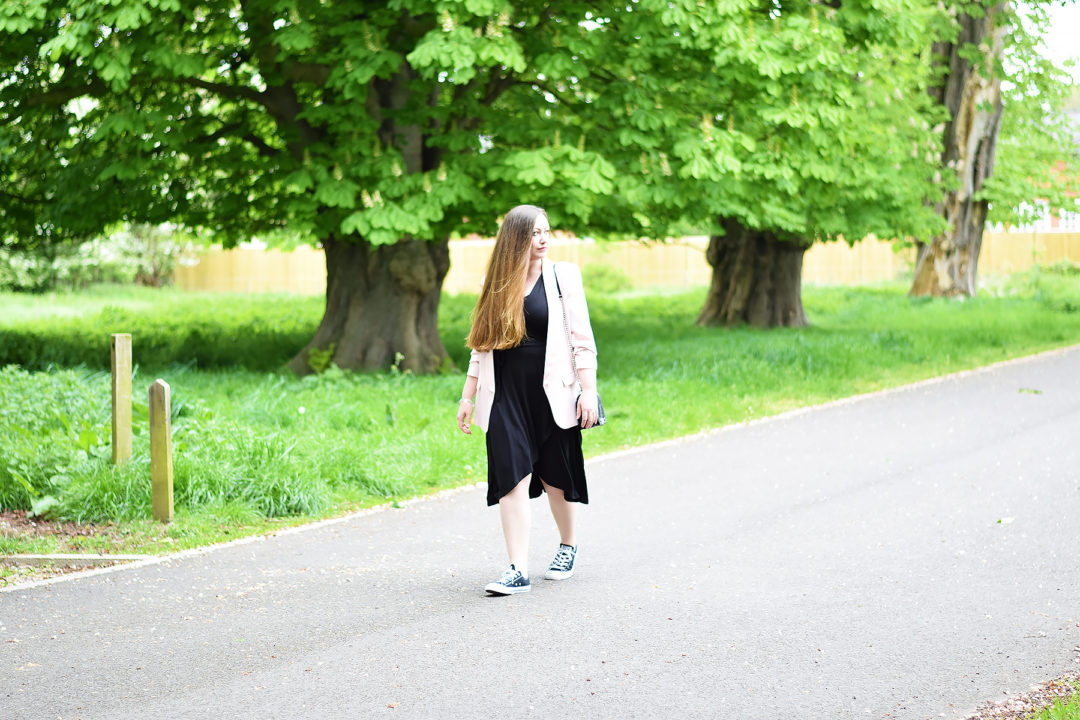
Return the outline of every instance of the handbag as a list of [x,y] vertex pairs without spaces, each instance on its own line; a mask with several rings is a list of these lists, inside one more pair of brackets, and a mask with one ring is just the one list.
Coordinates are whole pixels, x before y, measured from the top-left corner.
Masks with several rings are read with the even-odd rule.
[[[566,314],[565,301],[559,285],[555,264],[551,269],[555,278],[557,291],[562,311],[564,329],[568,345],[570,356],[575,378],[577,380],[579,389],[581,388],[581,382],[576,363]],[[586,429],[598,427],[606,423],[606,416],[603,404],[598,391],[597,392],[598,418],[595,424]],[[579,391],[575,404],[576,409],[580,400],[581,393]]]

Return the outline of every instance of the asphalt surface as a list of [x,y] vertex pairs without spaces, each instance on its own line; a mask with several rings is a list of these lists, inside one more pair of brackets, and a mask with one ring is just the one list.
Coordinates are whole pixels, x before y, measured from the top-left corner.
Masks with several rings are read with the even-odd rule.
[[566,717],[571,718],[963,718],[981,704],[1080,667],[1080,347],[1034,359],[593,461],[589,466],[591,504],[582,514],[578,573],[561,583],[541,579],[558,541],[543,499],[533,503],[532,593],[491,599],[481,589],[505,564],[497,510],[486,508],[481,487],[311,529],[136,568],[0,594],[0,718],[48,718]]

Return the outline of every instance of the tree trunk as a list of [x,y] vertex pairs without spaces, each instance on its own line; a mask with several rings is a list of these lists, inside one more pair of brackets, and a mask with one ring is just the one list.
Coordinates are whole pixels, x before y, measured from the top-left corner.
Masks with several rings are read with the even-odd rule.
[[288,365],[295,373],[303,375],[326,366],[330,360],[344,369],[384,370],[393,365],[419,374],[438,370],[448,358],[437,328],[437,312],[442,283],[450,265],[447,239],[430,242],[406,239],[392,245],[374,246],[362,240],[346,240],[334,237],[323,240],[327,270],[326,311],[313,339]]
[[758,327],[806,327],[808,323],[801,300],[801,278],[802,262],[806,247],[779,239],[773,232],[748,229],[734,220],[725,220],[723,224],[726,232],[723,236],[711,236],[706,258],[713,269],[711,287],[704,307],[697,320],[698,326],[718,325],[733,326],[745,323]]
[[[948,70],[943,82],[934,92],[936,98],[948,111],[950,119],[945,127],[941,167],[947,172],[956,172],[958,177],[956,189],[947,192],[940,208],[951,229],[930,244],[919,243],[911,295],[956,296],[974,296],[976,292],[976,272],[988,207],[987,201],[974,198],[992,174],[1002,113],[1001,81],[992,70],[1002,57],[1006,27],[994,25],[1005,7],[999,4],[987,10],[985,17],[959,16],[960,33],[955,43],[936,43],[933,51],[948,62]],[[969,60],[961,56],[961,50],[970,44],[982,50],[984,68],[974,68]]]

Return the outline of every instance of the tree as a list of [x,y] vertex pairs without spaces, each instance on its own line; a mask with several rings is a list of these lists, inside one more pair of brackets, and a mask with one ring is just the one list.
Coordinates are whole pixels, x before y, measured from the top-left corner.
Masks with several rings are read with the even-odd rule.
[[[887,3],[745,2],[694,6],[672,2],[649,18],[638,4],[635,11],[612,19],[616,37],[639,37],[621,48],[619,73],[641,81],[591,89],[624,128],[604,135],[616,147],[605,152],[617,165],[620,191],[647,216],[640,220],[654,237],[684,227],[705,228],[710,236],[708,258],[713,267],[712,283],[699,324],[805,325],[807,320],[801,304],[801,258],[812,242],[843,239],[852,243],[873,232],[886,237],[935,232],[942,224],[924,201],[935,193],[930,152],[935,141],[928,123],[910,120],[934,114],[926,91],[929,63],[924,41],[926,26],[936,20],[936,10],[918,1],[895,0]],[[660,80],[646,71],[659,65],[669,69]]]
[[978,255],[987,212],[987,202],[978,195],[992,173],[1003,111],[1000,66],[1004,50],[1006,31],[1006,4],[993,1],[959,4],[954,37],[935,42],[933,49],[942,68],[941,77],[932,90],[933,97],[949,114],[944,127],[941,160],[942,171],[953,176],[939,208],[949,228],[930,243],[919,243],[911,295],[974,295]]
[[[801,272],[804,253],[817,241],[856,242],[869,235],[890,236],[928,232],[936,223],[923,206],[933,182],[924,162],[929,140],[924,124],[906,122],[926,112],[923,85],[925,59],[914,51],[925,26],[935,20],[931,8],[903,1],[889,6],[841,2],[823,10],[820,21],[814,5],[779,4],[780,31],[776,33],[780,92],[765,93],[755,117],[742,108],[734,124],[751,127],[759,150],[748,157],[734,183],[720,180],[709,195],[722,232],[711,232],[707,257],[714,270],[710,290],[697,322],[702,325],[804,326],[808,323],[801,302]],[[766,82],[778,74],[765,62],[757,70]],[[742,191],[732,202],[732,191]]]
[[1071,84],[1067,75],[1039,54],[1038,43],[1049,22],[1048,3],[1038,1],[1016,6],[988,0],[957,4],[952,32],[933,45],[941,72],[932,94],[949,115],[942,132],[941,171],[949,183],[938,208],[949,227],[929,243],[919,243],[911,295],[975,296],[977,288],[977,269],[982,236],[992,204],[1000,221],[1013,222],[1031,219],[1049,210],[1076,207],[1077,173],[1077,143],[1061,110]]
[[[496,214],[525,199],[538,198],[563,222],[588,222],[597,196],[611,194],[614,168],[582,143],[552,146],[551,137],[582,135],[545,111],[547,86],[568,85],[588,70],[596,44],[584,22],[592,4],[491,0],[390,0],[380,3],[326,3],[313,0],[222,0],[193,4],[172,0],[25,0],[0,6],[0,219],[21,243],[48,243],[98,232],[111,221],[174,222],[211,229],[228,245],[260,231],[285,228],[309,234],[323,245],[327,261],[326,313],[312,341],[289,365],[300,374],[309,371],[309,350],[332,350],[333,361],[347,368],[386,368],[402,353],[404,369],[434,371],[447,360],[436,324],[440,286],[449,266],[447,240],[452,232],[491,231]],[[609,212],[614,228],[632,224]]]
[[210,229],[228,245],[259,232],[287,228],[320,241],[327,257],[327,309],[314,338],[289,366],[307,373],[309,351],[318,350],[344,368],[382,368],[404,355],[402,366],[417,372],[438,369],[447,359],[435,324],[441,284],[448,268],[447,238],[454,232],[491,232],[496,214],[526,199],[545,205],[555,223],[584,231],[658,236],[691,225],[710,230],[714,283],[700,323],[804,324],[799,288],[802,253],[814,240],[856,240],[868,234],[927,237],[942,227],[924,201],[937,193],[925,158],[931,125],[924,34],[937,12],[919,0],[854,0],[823,5],[811,0],[700,3],[690,0],[547,4],[534,0],[391,0],[361,6],[302,0],[214,0],[194,6],[174,0],[20,0],[0,7],[0,222],[16,243],[46,245],[93,234],[112,222],[178,223]]
[[980,196],[989,203],[987,222],[1017,225],[1034,222],[1051,213],[1080,210],[1080,138],[1077,127],[1067,114],[1071,105],[1075,110],[1078,97],[1077,87],[1069,73],[1057,66],[1042,53],[1041,40],[1050,21],[1047,3],[1023,6],[1011,26],[1006,42],[1008,52],[1004,69],[1008,75],[1002,86],[1004,111],[994,172],[986,182]]

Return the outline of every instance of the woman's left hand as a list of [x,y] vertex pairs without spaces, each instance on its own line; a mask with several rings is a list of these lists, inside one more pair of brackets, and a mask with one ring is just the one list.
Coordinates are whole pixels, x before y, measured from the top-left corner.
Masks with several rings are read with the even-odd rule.
[[597,424],[599,418],[598,403],[598,395],[596,391],[586,390],[581,393],[578,399],[577,410],[577,416],[581,427],[584,429],[590,428]]

